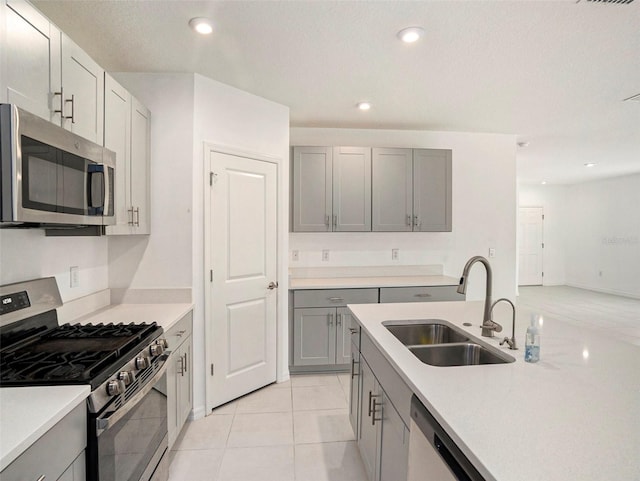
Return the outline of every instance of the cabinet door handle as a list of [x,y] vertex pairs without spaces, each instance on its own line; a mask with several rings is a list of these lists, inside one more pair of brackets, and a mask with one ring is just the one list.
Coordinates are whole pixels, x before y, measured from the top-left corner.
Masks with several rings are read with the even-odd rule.
[[184,356],[184,370],[183,368],[184,373],[187,373],[188,371],[188,362],[187,353],[185,353]]
[[351,334],[355,334],[359,331],[357,329],[349,327],[349,330]]
[[383,420],[382,415],[380,418],[376,418],[377,409],[377,405],[378,406],[382,407],[382,403],[378,404],[374,398],[372,401],[372,417],[371,415],[372,421],[372,426],[375,426],[376,421],[381,421]]
[[419,216],[415,215],[414,218],[414,228],[418,228],[418,230],[421,226],[421,225],[420,221]]
[[379,394],[373,394],[371,390],[369,391],[368,408],[368,416],[370,416],[374,413],[374,409],[373,405],[375,401],[374,398],[376,398],[380,396]]
[[328,322],[329,326],[333,326],[333,320],[334,314],[328,314]]
[[359,365],[360,363],[353,358],[351,360],[351,379],[359,375],[359,374],[355,372],[355,365],[357,364]]
[[337,314],[337,326],[341,326],[342,324],[342,314]]
[[71,99],[67,99],[66,98],[65,103],[71,102],[71,116],[63,116],[64,119],[70,119],[73,125],[74,123],[75,125],[75,96],[76,95],[72,94]]
[[186,331],[187,330],[181,330],[176,333],[177,338],[178,337],[182,337]]
[[184,358],[181,356],[179,356],[179,361],[178,359],[179,364],[180,364],[178,373],[182,376],[184,376]]
[[329,297],[328,300],[332,302],[339,302],[344,301],[344,298],[342,297]]
[[46,479],[46,475],[42,475],[36,480],[39,481],[44,481]]
[[128,214],[132,215],[130,216],[131,220],[129,222],[128,220],[128,225],[134,226],[135,225],[134,218],[134,210],[133,206],[129,209],[127,209]]
[[415,294],[414,297],[423,298],[427,298],[432,297],[432,295],[428,293],[417,293],[419,294]]
[[60,96],[60,106],[59,110],[54,110],[54,113],[59,113],[62,119],[63,117],[64,119],[64,113],[63,115],[64,109],[64,94],[63,87],[61,87],[59,92],[54,92],[53,94],[54,98],[56,96]]
[[328,230],[330,227],[330,215],[326,215],[325,218],[325,224]]
[[135,226],[138,227],[140,226],[139,219],[139,207],[137,207],[134,209],[135,215],[136,213],[135,222]]
[[337,226],[337,214],[334,214],[333,217],[333,227],[336,228]]
[[411,226],[412,224],[411,219],[411,215],[407,214],[406,217],[406,224],[407,226]]

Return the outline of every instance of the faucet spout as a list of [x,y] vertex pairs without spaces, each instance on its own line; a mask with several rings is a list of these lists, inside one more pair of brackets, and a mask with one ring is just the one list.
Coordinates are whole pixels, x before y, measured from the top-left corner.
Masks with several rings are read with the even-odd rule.
[[509,299],[505,298],[500,298],[492,304],[491,309],[492,313],[494,308],[498,303],[502,301],[506,302],[511,305],[512,310],[513,314],[512,319],[512,334],[511,338],[505,336],[500,343],[500,346],[507,342],[509,349],[514,350],[518,349],[516,342],[515,335],[515,323],[516,311],[515,306]]
[[457,292],[465,295],[467,287],[469,271],[474,264],[478,262],[482,263],[484,265],[486,272],[486,286],[485,299],[482,328],[482,336],[489,337],[494,337],[494,332],[499,332],[502,330],[502,326],[492,320],[491,310],[492,302],[492,270],[488,260],[482,256],[474,256],[468,260],[464,268]]

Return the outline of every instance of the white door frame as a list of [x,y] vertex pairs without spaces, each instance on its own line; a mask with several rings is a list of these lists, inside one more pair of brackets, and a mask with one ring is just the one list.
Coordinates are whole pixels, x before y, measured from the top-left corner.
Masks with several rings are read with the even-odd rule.
[[[520,231],[521,209],[539,209],[541,214],[541,234],[540,232],[542,246],[544,246],[544,207],[539,205],[519,205],[518,210],[517,227],[518,236]],[[520,260],[519,262],[520,250],[524,241],[524,240],[518,237],[517,258],[517,262],[516,264],[518,268],[517,272],[516,281],[517,287],[530,285],[528,284],[520,284],[520,277],[521,273],[519,268]],[[544,247],[541,247],[540,254],[540,265],[542,276],[540,285],[544,285]]]
[[[281,238],[279,229],[280,223],[279,213],[280,209],[280,198],[281,178],[283,166],[280,158],[266,154],[253,152],[235,147],[206,142],[204,142],[203,162],[204,208],[204,226],[203,230],[204,236],[204,275],[203,279],[204,309],[203,308],[205,338],[204,342],[205,356],[205,416],[210,414],[214,407],[209,392],[209,386],[212,381],[210,367],[213,363],[213,356],[210,349],[214,334],[208,321],[211,316],[211,307],[210,272],[212,268],[212,257],[209,247],[214,226],[210,223],[211,215],[210,162],[210,153],[214,152],[223,154],[232,155],[275,164],[277,169],[277,211],[276,246],[277,255],[280,256]],[[283,286],[285,291],[288,283],[282,279],[282,275],[279,260],[276,264],[276,274],[277,282],[281,286],[276,297],[276,338],[278,343],[276,347],[277,365],[276,369],[277,373],[281,373],[281,350],[287,348],[279,341],[281,329],[287,329],[287,324],[282,325],[283,320],[279,318],[280,304],[283,298]]]

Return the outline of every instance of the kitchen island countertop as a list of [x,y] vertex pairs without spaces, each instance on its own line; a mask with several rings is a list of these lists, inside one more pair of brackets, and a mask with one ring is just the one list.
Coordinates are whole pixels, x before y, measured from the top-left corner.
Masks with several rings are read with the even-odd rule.
[[56,424],[87,398],[90,393],[90,385],[79,386],[50,386],[28,387],[6,387],[0,388],[0,472],[8,466],[20,455]]
[[[602,336],[597,331],[578,327],[546,316],[541,333],[541,361],[535,364],[524,362],[524,335],[531,311],[518,308],[516,334],[519,350],[513,351],[497,345],[503,336],[511,333],[511,312],[503,306],[496,307],[495,319],[505,327],[496,339],[479,337],[484,302],[451,302],[350,305],[350,309],[361,326],[407,384],[486,479],[500,481],[637,480],[640,476],[640,348]],[[517,359],[514,363],[482,366],[436,367],[422,363],[382,325],[383,320],[444,319]],[[462,322],[473,322],[473,327],[464,327]]]

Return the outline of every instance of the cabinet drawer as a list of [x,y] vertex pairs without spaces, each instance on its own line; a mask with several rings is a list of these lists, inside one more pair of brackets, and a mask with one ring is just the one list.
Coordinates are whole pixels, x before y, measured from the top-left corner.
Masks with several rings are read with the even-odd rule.
[[193,314],[191,310],[189,313],[184,316],[165,333],[169,348],[171,351],[175,351],[192,333],[192,322]]
[[329,289],[307,290],[298,290],[294,291],[294,308],[309,307],[342,307],[351,304],[378,303],[378,288],[368,288],[366,289]]
[[457,293],[457,286],[433,286],[429,287],[412,287],[380,288],[380,303],[420,302],[441,301],[465,301],[465,295]]
[[56,481],[85,449],[87,440],[87,430],[86,403],[82,402],[11,463],[1,474],[2,481],[15,481],[45,479]]

